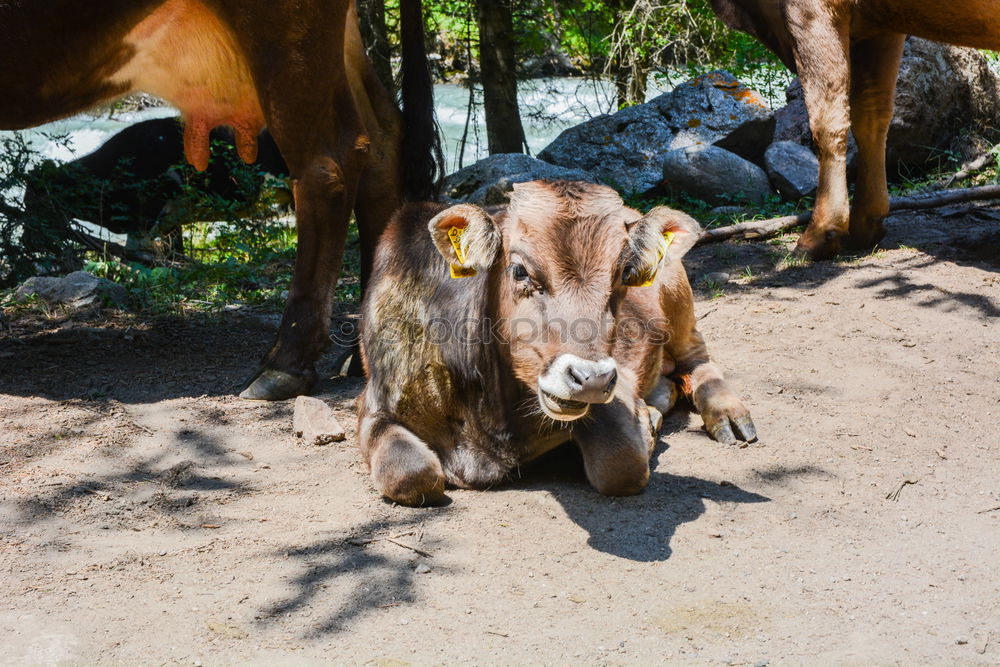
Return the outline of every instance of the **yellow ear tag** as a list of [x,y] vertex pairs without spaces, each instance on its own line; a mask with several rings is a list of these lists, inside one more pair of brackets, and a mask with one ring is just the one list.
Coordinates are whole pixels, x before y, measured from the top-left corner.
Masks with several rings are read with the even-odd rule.
[[[460,263],[464,264],[465,260],[465,256],[461,246],[461,239],[466,229],[453,226],[448,230],[448,235],[456,255]],[[459,265],[451,264],[450,269],[451,279],[457,279],[476,276],[476,270]]]
[[658,272],[659,264],[661,263],[674,239],[675,233],[671,231],[666,231],[663,234],[657,250],[658,257],[654,269],[648,275],[647,280],[637,285],[639,287],[643,287],[652,285]]

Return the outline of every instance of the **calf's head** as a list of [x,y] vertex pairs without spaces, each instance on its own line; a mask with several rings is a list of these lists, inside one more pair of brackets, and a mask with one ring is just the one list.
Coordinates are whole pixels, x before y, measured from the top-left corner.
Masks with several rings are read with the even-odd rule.
[[696,241],[700,230],[697,222],[682,213],[661,207],[644,216],[626,206],[611,188],[584,183],[536,182],[516,185],[509,206],[493,216],[473,205],[459,205],[444,211],[431,220],[428,228],[439,252],[451,266],[452,278],[459,279],[481,273],[489,283],[490,316],[497,318],[498,343],[507,347],[515,376],[536,394],[540,409],[553,420],[570,421],[584,417],[592,404],[611,402],[618,378],[618,368],[611,352],[621,329],[619,310],[628,290],[648,288],[649,299],[659,299],[656,289],[648,286],[665,264],[679,260]]

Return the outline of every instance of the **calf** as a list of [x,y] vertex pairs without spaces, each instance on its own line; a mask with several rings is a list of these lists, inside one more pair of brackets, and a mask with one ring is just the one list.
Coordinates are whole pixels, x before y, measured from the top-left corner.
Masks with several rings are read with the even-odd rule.
[[[889,208],[885,163],[886,140],[893,113],[896,82],[906,34],[984,49],[1000,49],[1000,2],[989,0],[711,0],[716,12],[729,26],[757,37],[801,78],[814,139],[820,153],[820,179],[813,220],[798,242],[798,253],[817,259],[835,255],[845,243],[864,250],[873,247],[885,236],[883,221]],[[849,203],[846,167],[848,133],[852,128],[858,145],[858,170],[853,209]]]
[[404,504],[428,504],[442,499],[446,483],[463,488],[482,488],[503,479],[513,468],[572,438],[581,448],[589,481],[603,494],[637,494],[647,483],[656,427],[679,393],[689,398],[703,417],[709,435],[723,443],[756,438],[750,414],[710,360],[694,316],[692,293],[680,260],[699,236],[699,224],[684,214],[661,206],[645,216],[627,207],[611,188],[581,182],[535,182],[516,185],[509,206],[488,211],[472,206],[409,205],[394,217],[378,245],[372,284],[363,304],[361,348],[369,383],[359,398],[360,445],[377,487],[386,497]]
[[247,163],[256,160],[258,134],[266,124],[292,175],[298,230],[298,256],[280,330],[256,377],[242,395],[254,399],[281,399],[307,391],[316,380],[315,361],[327,342],[332,301],[351,212],[355,211],[361,239],[364,280],[377,237],[404,194],[414,198],[429,196],[435,173],[433,120],[419,0],[401,0],[405,129],[391,95],[382,87],[363,50],[354,0],[48,0],[44,2],[0,0],[0,129],[20,129],[64,117],[139,89],[158,96],[178,107],[185,118],[184,148],[188,161],[202,171],[208,164],[210,130],[223,124],[233,128],[239,154]]

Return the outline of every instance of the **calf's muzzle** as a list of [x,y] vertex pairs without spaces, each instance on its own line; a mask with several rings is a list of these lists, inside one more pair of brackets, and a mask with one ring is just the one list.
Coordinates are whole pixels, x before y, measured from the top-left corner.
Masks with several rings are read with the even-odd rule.
[[558,357],[538,379],[539,401],[546,413],[552,418],[566,421],[576,419],[585,415],[590,405],[607,403],[612,400],[618,377],[617,364],[611,357],[598,361],[587,360],[572,354],[563,354]]

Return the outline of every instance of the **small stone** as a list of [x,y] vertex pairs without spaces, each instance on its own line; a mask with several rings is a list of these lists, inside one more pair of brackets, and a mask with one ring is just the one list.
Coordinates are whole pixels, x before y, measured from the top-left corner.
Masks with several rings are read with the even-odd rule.
[[958,645],[966,645],[970,642],[969,641],[966,637],[960,637],[956,639],[955,644]]
[[127,291],[124,287],[104,278],[99,278],[83,271],[76,271],[62,277],[32,277],[19,286],[16,293],[16,299],[22,301],[33,295],[49,303],[66,305],[74,309],[78,309],[105,302],[118,306],[123,306],[127,297]]
[[731,275],[724,272],[713,272],[703,276],[700,282],[704,284],[713,284],[720,285],[728,283],[731,279]]
[[300,396],[296,399],[294,410],[293,428],[296,435],[304,439],[308,444],[323,445],[344,440],[346,435],[344,430],[335,417],[330,407],[323,401],[314,397]]
[[414,572],[417,574],[426,574],[431,572],[432,568],[428,564],[421,562],[415,567]]

